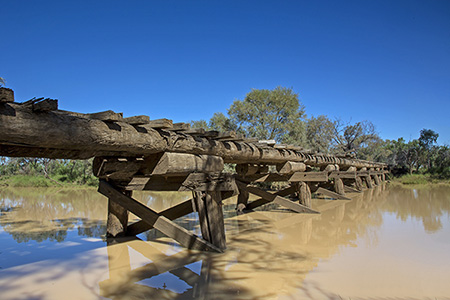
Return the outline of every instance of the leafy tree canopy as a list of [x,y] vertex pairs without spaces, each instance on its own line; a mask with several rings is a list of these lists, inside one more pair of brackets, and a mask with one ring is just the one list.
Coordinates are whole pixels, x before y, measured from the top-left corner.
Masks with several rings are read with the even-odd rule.
[[273,139],[279,142],[298,144],[302,144],[304,140],[304,123],[305,115],[304,106],[299,102],[298,95],[289,88],[278,87],[273,90],[261,89],[254,89],[245,96],[244,100],[235,100],[228,111],[230,118],[230,123],[235,125],[237,129],[246,133],[250,136],[262,139]]

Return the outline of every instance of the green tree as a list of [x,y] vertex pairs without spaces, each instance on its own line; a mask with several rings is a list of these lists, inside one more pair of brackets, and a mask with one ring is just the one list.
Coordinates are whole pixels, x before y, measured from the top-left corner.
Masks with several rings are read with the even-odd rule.
[[273,90],[261,89],[252,89],[243,100],[235,100],[228,111],[231,124],[235,125],[237,130],[244,132],[249,136],[261,139],[273,139],[279,142],[290,143],[300,145],[304,143],[304,123],[305,115],[304,106],[299,102],[298,95],[288,88],[278,87]]
[[419,157],[420,165],[428,170],[432,170],[433,157],[437,155],[438,147],[435,145],[439,136],[439,134],[434,131],[430,129],[422,129],[420,132],[420,136],[418,140],[419,146],[420,147],[419,152]]
[[358,154],[358,158],[366,160],[373,161],[388,163],[392,162],[393,152],[390,146],[392,141],[388,140],[384,140],[379,137],[375,137],[367,142],[366,147],[359,148]]
[[200,120],[196,121],[192,121],[190,122],[191,128],[198,129],[203,128],[201,129],[209,130],[211,130],[210,129],[207,122],[204,120]]
[[365,120],[365,121],[354,123],[356,124],[345,123],[341,120],[337,120],[335,123],[335,136],[334,138],[338,149],[345,152],[352,150],[356,150],[357,154],[359,149],[367,146],[369,142],[374,141],[379,137],[375,130],[375,127],[372,122]]
[[215,113],[214,113],[213,117],[210,119],[209,123],[209,127],[213,130],[222,131],[220,132],[231,131],[239,131],[238,126],[232,122],[232,120],[224,115],[223,113],[219,112]]
[[450,148],[448,145],[444,145],[437,148],[436,154],[433,158],[433,162],[432,166],[430,170],[431,173],[436,175],[441,178],[450,178]]
[[306,125],[306,142],[309,148],[313,149],[319,152],[325,153],[329,153],[333,145],[334,141],[335,125],[326,115],[321,115],[317,117],[313,116],[307,120]]

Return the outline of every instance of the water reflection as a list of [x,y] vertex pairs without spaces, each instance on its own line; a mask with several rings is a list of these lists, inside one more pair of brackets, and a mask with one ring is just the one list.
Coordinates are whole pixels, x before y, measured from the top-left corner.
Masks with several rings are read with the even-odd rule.
[[[114,299],[259,299],[297,296],[300,290],[302,296],[316,298],[339,298],[341,294],[320,284],[328,279],[336,281],[336,273],[321,272],[320,283],[310,281],[310,276],[339,258],[344,260],[343,265],[351,266],[359,256],[375,260],[371,252],[383,245],[389,230],[398,225],[391,220],[391,216],[406,226],[404,230],[415,234],[416,229],[410,222],[417,219],[428,236],[449,233],[450,187],[440,186],[415,188],[387,187],[383,185],[361,193],[350,194],[352,201],[319,199],[313,200],[313,208],[320,211],[321,215],[297,214],[276,205],[266,205],[253,212],[239,215],[235,211],[235,199],[227,200],[223,205],[228,248],[225,254],[213,254],[186,250],[154,229],[135,238],[111,240],[104,239],[107,201],[94,190],[10,189],[0,191],[0,253],[0,286],[6,299],[14,298],[14,291],[35,289],[63,279],[55,278],[33,282],[41,271],[33,266],[51,260],[53,265],[47,264],[44,270],[48,272],[60,265],[69,265],[63,269],[75,278],[81,274],[97,274],[89,278],[71,280],[71,285],[81,281],[87,293],[73,298],[95,298],[99,296]],[[133,197],[160,212],[189,198],[190,193],[136,193]],[[427,247],[423,253],[428,253],[437,247],[434,241],[443,249],[435,258],[449,262],[448,241],[439,236],[433,241],[407,240],[410,248]],[[196,212],[175,222],[201,236]],[[450,277],[450,271],[435,272],[441,277]],[[345,278],[348,274],[339,266],[339,276]],[[411,271],[408,280],[413,281],[415,273],[423,269]],[[37,299],[45,299],[46,295],[30,294]],[[347,255],[348,249],[355,249],[357,254]],[[86,260],[83,270],[76,264]],[[54,295],[55,290],[48,288],[47,295]],[[437,295],[431,290],[426,295],[433,297]],[[96,265],[87,263],[95,257]],[[355,294],[361,297],[371,296],[364,294]],[[12,278],[17,278],[16,283],[12,285]],[[400,287],[393,286],[391,292]]]
[[421,220],[425,230],[430,233],[437,232],[443,228],[442,220],[450,211],[450,197],[449,188],[446,186],[424,186],[426,187],[411,188],[407,189],[400,187],[393,187],[388,190],[389,203],[386,204],[383,208],[387,211],[395,214],[400,220],[405,221],[409,218],[413,218]]
[[104,235],[106,230],[105,221],[106,200],[95,192],[95,190],[53,189],[37,189],[32,188],[22,189],[9,188],[0,191],[0,224],[4,231],[8,232],[18,243],[33,241],[42,242],[47,240],[51,241],[62,242],[66,240],[68,231],[77,229],[78,235],[89,237],[100,237]]

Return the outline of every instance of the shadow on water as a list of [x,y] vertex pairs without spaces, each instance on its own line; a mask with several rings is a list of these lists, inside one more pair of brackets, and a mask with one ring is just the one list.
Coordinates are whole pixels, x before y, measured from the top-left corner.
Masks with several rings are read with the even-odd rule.
[[[107,200],[93,191],[63,191],[53,190],[25,192],[18,190],[0,190],[0,227],[18,243],[26,244],[37,242],[34,258],[30,260],[23,259],[10,265],[10,267],[32,262],[38,263],[22,269],[10,268],[0,269],[0,286],[3,291],[13,291],[21,288],[17,279],[33,274],[38,274],[38,284],[48,285],[68,272],[82,268],[84,273],[92,273],[99,270],[104,274],[82,283],[92,292],[91,296],[119,299],[265,299],[283,296],[289,300],[298,288],[308,297],[320,297],[324,299],[340,299],[339,295],[324,290],[318,285],[303,282],[307,274],[316,268],[320,262],[337,254],[344,247],[354,247],[358,238],[363,238],[371,245],[377,245],[378,228],[383,224],[383,214],[393,213],[401,220],[412,218],[420,219],[427,233],[439,231],[450,211],[449,189],[408,189],[380,186],[359,194],[351,194],[352,201],[319,199],[313,200],[313,207],[322,214],[297,214],[273,204],[266,205],[255,211],[240,215],[235,213],[235,199],[227,200],[223,206],[228,249],[223,255],[186,250],[156,230],[147,231],[136,238],[104,240]],[[136,193],[135,198],[158,211],[175,205],[189,198],[191,194],[169,193]],[[180,225],[201,236],[196,212],[175,221]],[[57,256],[49,258],[49,252],[39,255],[38,248],[49,249],[72,242],[65,252],[54,252]],[[44,295],[29,292],[28,299],[45,299]],[[51,259],[53,266],[47,266],[43,273],[41,261]],[[96,243],[90,244],[79,238],[97,238]],[[91,252],[87,255],[82,255],[97,247],[104,252]]]
[[[259,210],[238,216],[234,210],[235,204],[225,204],[224,208],[228,248],[225,254],[214,254],[182,250],[155,230],[151,230],[144,235],[147,242],[139,239],[115,240],[108,241],[109,279],[99,284],[102,296],[115,299],[191,299],[260,299],[277,297],[281,294],[292,292],[296,288],[303,288],[306,294],[311,288],[316,296],[319,291],[327,299],[339,299],[338,295],[326,292],[317,286],[302,287],[302,281],[306,274],[316,267],[319,260],[329,257],[337,252],[339,247],[351,245],[358,236],[366,234],[368,226],[381,226],[382,218],[378,209],[387,198],[378,199],[382,192],[382,187],[355,196],[353,201],[317,200],[314,204],[323,214],[317,215],[295,214],[276,205],[267,205]],[[196,213],[176,221],[182,226],[200,235]],[[133,269],[130,262],[132,250],[152,261],[148,264]]]

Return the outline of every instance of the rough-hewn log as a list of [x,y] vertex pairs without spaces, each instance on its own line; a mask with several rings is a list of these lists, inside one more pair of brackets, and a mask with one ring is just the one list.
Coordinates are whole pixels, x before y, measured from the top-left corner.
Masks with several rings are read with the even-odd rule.
[[267,165],[252,164],[237,164],[235,168],[237,174],[241,175],[239,176],[244,176],[256,174],[263,174],[268,173],[269,169]]
[[[128,216],[128,210],[116,202],[113,198],[108,198],[108,209],[107,226],[106,231],[107,237],[118,237],[125,236],[127,232]],[[130,191],[121,191],[130,197],[133,192]],[[114,195],[110,196],[114,198]]]
[[[284,163],[288,161],[301,162],[312,165],[322,165],[324,161],[337,162],[337,158],[323,156],[307,155],[301,151],[287,148],[277,149],[262,143],[227,141],[222,141],[209,138],[186,134],[181,132],[153,128],[155,127],[163,128],[171,125],[164,121],[157,125],[155,120],[143,125],[132,125],[123,121],[122,115],[110,111],[94,114],[84,114],[60,111],[41,112],[37,113],[28,108],[16,103],[0,103],[0,155],[83,159],[95,156],[109,156],[140,157],[165,151],[183,153],[213,155],[222,157],[225,162],[236,163],[266,163],[271,164]],[[377,164],[360,160],[338,159],[341,166],[372,167]]]
[[311,209],[312,204],[312,200],[311,191],[308,184],[305,182],[299,182],[298,185],[298,191],[299,203],[307,207],[310,207]]
[[237,199],[237,203],[236,210],[239,212],[241,212],[246,209],[248,203],[249,195],[248,191],[244,189],[239,188],[239,186],[238,185],[239,194]]
[[377,175],[370,176],[373,177],[375,184],[376,185],[378,185],[376,186],[380,185],[380,180],[379,175],[375,174]]
[[14,91],[11,89],[2,87],[1,89],[0,87],[0,103],[13,102],[14,102]]
[[345,196],[344,184],[343,183],[342,179],[339,177],[335,177],[334,180],[334,188],[335,192],[341,195]]
[[373,188],[373,185],[372,181],[371,176],[367,175],[368,176],[362,176],[362,179],[363,177],[365,183],[366,183],[367,188],[371,188],[369,189]]
[[297,172],[302,172],[306,171],[306,166],[305,164],[300,162],[296,162],[288,161],[288,162],[280,164],[277,164],[276,168],[279,174],[283,174],[283,175],[287,174],[291,174]]
[[355,181],[355,186],[358,191],[363,191],[363,185],[362,180],[360,176],[356,176]]
[[149,124],[150,122],[150,117],[145,115],[138,115],[140,116],[135,116],[124,118],[123,121],[129,124],[134,125],[140,125]]

